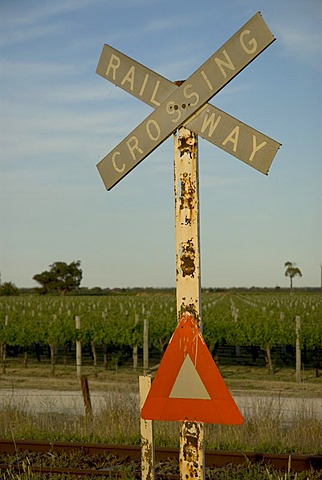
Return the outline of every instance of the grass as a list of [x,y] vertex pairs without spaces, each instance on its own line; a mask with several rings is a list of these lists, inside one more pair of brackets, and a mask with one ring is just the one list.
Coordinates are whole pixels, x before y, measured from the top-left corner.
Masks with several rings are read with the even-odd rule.
[[[82,373],[88,376],[90,392],[100,393],[104,405],[94,416],[92,423],[73,405],[68,411],[60,412],[55,411],[55,399],[67,391],[81,398],[80,383],[76,376],[76,367],[57,365],[55,378],[50,375],[50,366],[31,362],[27,369],[10,359],[6,374],[0,375],[0,389],[10,390],[11,394],[0,411],[0,437],[16,438],[96,442],[130,444],[139,444],[140,437],[138,397],[138,375],[142,372],[127,368],[120,368],[112,370],[96,369],[90,366],[84,367]],[[226,366],[221,368],[221,372],[229,389],[233,395],[249,395],[254,414],[247,418],[242,426],[205,425],[205,434],[207,448],[231,450],[272,452],[281,453],[322,453],[322,419],[315,416],[306,405],[305,398],[322,398],[322,377],[316,378],[313,371],[304,372],[302,384],[295,384],[295,371],[284,368],[272,377],[268,376],[265,369],[235,366],[231,367]],[[34,413],[28,401],[17,409],[14,399],[22,389],[53,390],[55,395],[43,397],[42,413]],[[179,424],[175,422],[155,422],[155,434],[156,444],[162,446],[177,446],[179,442]],[[293,397],[302,398],[297,411],[285,418],[282,411],[282,401],[284,397]],[[260,395],[270,398],[260,399]]]
[[[31,362],[25,369],[18,360],[9,359],[6,372],[0,376],[0,390],[10,391],[10,395],[0,408],[0,437],[12,439],[36,439],[40,440],[92,442],[118,444],[140,444],[140,424],[138,400],[138,375],[143,374],[130,368],[105,369],[85,365],[81,373],[87,376],[91,395],[101,395],[102,407],[94,413],[93,419],[87,418],[82,410],[72,403],[67,411],[57,411],[56,399],[67,394],[74,398],[81,397],[80,383],[74,366],[56,365],[54,378],[50,373],[50,364]],[[220,371],[233,396],[246,395],[252,407],[252,415],[246,416],[243,426],[205,425],[205,436],[206,448],[213,449],[285,453],[322,454],[322,419],[314,414],[307,405],[306,398],[322,398],[322,377],[316,378],[314,370],[302,372],[302,384],[296,384],[294,369],[282,369],[269,377],[265,368],[233,366],[221,366]],[[216,480],[322,480],[322,472],[304,472],[297,474],[290,472],[279,472],[267,466],[246,463],[242,465],[207,470],[207,479]],[[180,425],[176,422],[154,422],[156,446],[178,446]],[[24,389],[44,391],[41,412],[34,412],[32,402],[25,401],[17,408],[16,400]],[[40,480],[43,476],[31,472],[27,458],[18,473],[11,471],[2,473],[4,480]],[[292,397],[301,399],[295,412],[285,417],[282,407],[285,400]],[[124,471],[123,480],[133,480],[134,476]],[[47,395],[48,390],[53,392],[53,396]]]
[[[75,391],[79,389],[79,381],[76,375],[76,367],[69,365],[56,365],[55,370],[55,375],[51,376],[50,365],[45,363],[29,362],[27,369],[16,361],[10,361],[7,365],[6,374],[0,374],[0,390],[6,388],[49,389],[55,389],[63,391]],[[121,368],[113,369],[95,368],[91,366],[84,366],[82,369],[82,374],[88,377],[92,389],[97,390],[105,390],[107,385],[117,385],[119,386],[133,384],[134,388],[137,388],[139,370],[135,371],[130,368]]]
[[302,382],[299,384],[295,382],[295,370],[288,368],[284,368],[277,371],[271,376],[267,374],[267,370],[263,368],[235,366],[231,367],[224,366],[220,368],[223,377],[228,387],[232,389],[236,392],[240,391],[242,392],[247,391],[248,394],[265,392],[266,394],[271,393],[277,393],[281,396],[289,396],[299,398],[303,397],[318,398],[322,398],[322,376],[316,377],[314,369],[302,371]]
[[[218,365],[227,386],[235,393],[244,392],[248,394],[265,392],[265,394],[273,393],[281,396],[322,398],[322,376],[316,377],[314,369],[302,370],[302,384],[295,383],[295,370],[290,368],[279,369],[271,376],[267,374],[267,368],[246,366],[236,366]],[[51,368],[49,362],[37,362],[33,359],[29,360],[27,369],[23,366],[21,358],[13,359],[7,359],[6,374],[0,374],[0,389],[18,388],[55,389],[63,391],[77,391],[79,387],[79,382],[76,375],[76,369],[74,365],[68,365],[56,364],[55,369],[55,375],[51,376]],[[91,389],[99,391],[105,390],[107,385],[115,385],[119,387],[132,385],[136,390],[138,382],[138,375],[142,375],[142,369],[134,370],[130,366],[105,370],[103,367],[94,367],[86,364],[82,369],[82,374],[88,377]]]
[[[310,472],[293,473],[289,471],[287,472],[278,472],[271,468],[249,463],[242,464],[244,465],[230,466],[226,468],[207,469],[206,474],[206,478],[210,480],[322,480],[322,475],[317,472],[308,471]],[[42,474],[31,473],[27,464],[24,467],[24,471],[18,473],[10,472],[4,472],[3,480],[43,480],[44,478]],[[121,480],[135,480],[135,476],[130,473],[123,472]],[[51,475],[50,480],[61,480],[61,475]],[[64,480],[74,480],[75,476],[64,475]],[[101,480],[112,480],[113,477],[109,476],[101,476]],[[92,477],[81,477],[85,480],[92,480]]]
[[[86,421],[86,417],[79,415],[50,413],[50,412],[34,415],[25,410],[17,409],[9,406],[0,412],[0,436],[5,438],[32,439],[77,441],[119,444],[140,444],[139,420],[138,413],[133,408],[133,403],[126,403],[123,398],[122,404],[115,406],[108,405],[98,415],[94,416],[93,422]],[[322,454],[322,421],[315,418],[303,415],[295,414],[291,422],[287,425],[280,419],[271,414],[269,409],[259,410],[257,416],[245,421],[242,426],[206,425],[205,429],[206,447],[212,449],[270,452],[275,453],[291,453]],[[158,446],[178,446],[179,440],[179,424],[175,422],[155,422],[155,441]]]

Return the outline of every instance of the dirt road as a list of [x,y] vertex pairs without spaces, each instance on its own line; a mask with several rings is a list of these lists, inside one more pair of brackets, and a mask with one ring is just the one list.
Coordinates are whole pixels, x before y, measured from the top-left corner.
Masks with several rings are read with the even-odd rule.
[[[18,408],[30,413],[53,412],[76,414],[80,414],[84,413],[84,405],[81,391],[65,391],[26,389],[4,389],[0,391],[0,408],[2,409],[9,406]],[[245,393],[243,394],[234,395],[234,399],[242,414],[246,418],[267,413],[282,416],[285,420],[289,420],[299,415],[312,418],[322,419],[322,398],[305,398],[283,397],[276,395],[249,395]],[[109,392],[95,391],[90,391],[91,402],[94,414],[105,408],[109,408],[122,402],[123,409],[125,405],[131,410],[139,408],[138,394],[113,391]]]

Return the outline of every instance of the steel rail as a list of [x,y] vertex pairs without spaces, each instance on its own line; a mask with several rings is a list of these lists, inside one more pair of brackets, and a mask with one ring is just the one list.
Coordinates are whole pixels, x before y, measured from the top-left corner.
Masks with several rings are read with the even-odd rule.
[[[79,451],[85,454],[93,455],[110,453],[121,459],[127,457],[134,461],[141,461],[141,450],[140,446],[132,446],[70,442],[57,442],[30,440],[16,440],[0,439],[0,454],[6,454],[13,455],[19,452],[28,451],[40,453],[56,452],[57,453]],[[322,470],[322,455],[277,454],[249,452],[238,452],[214,450],[206,450],[206,467],[222,467],[228,464],[241,464],[248,460],[255,463],[271,464],[275,469],[286,470],[289,468],[294,472],[301,472],[307,470]],[[156,461],[178,458],[179,452],[179,448],[157,447],[155,451],[155,457]],[[98,475],[103,475],[101,471]],[[105,471],[105,475],[109,472]]]
[[[113,474],[113,478],[122,478],[122,472],[119,468],[115,467],[108,468],[100,470],[88,469],[71,468],[61,467],[46,467],[28,466],[28,472],[36,473],[40,473],[47,476],[50,475],[74,475],[78,477],[86,476],[93,477],[95,476],[98,477],[104,476],[110,478],[110,475]],[[10,472],[20,472],[21,474],[22,467],[18,465],[0,464],[0,471],[2,470]],[[136,474],[132,474],[134,478],[140,478],[141,474]]]

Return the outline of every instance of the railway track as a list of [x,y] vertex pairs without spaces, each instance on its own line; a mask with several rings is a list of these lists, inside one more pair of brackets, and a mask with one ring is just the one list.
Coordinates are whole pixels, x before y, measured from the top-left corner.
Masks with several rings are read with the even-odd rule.
[[[2,458],[6,456],[40,454],[46,455],[64,454],[77,455],[81,458],[91,457],[104,458],[108,455],[115,460],[109,465],[82,468],[66,467],[57,467],[53,464],[49,466],[35,466],[31,463],[28,468],[34,472],[40,472],[44,475],[54,474],[67,475],[99,477],[113,475],[113,479],[120,478],[126,462],[133,466],[133,478],[141,478],[140,465],[141,451],[139,446],[125,446],[102,444],[87,444],[79,443],[20,440],[13,440],[0,439],[0,454]],[[206,452],[205,461],[206,467],[223,467],[229,464],[235,465],[244,463],[247,459],[251,462],[255,463],[270,464],[275,468],[282,471],[286,471],[290,468],[293,472],[300,472],[313,469],[322,475],[322,455],[297,455],[258,453],[250,452],[244,453],[212,450]],[[155,453],[155,458],[161,465],[171,461],[174,465],[178,458],[178,448],[157,447]],[[12,463],[8,462],[0,464],[0,470],[21,470],[22,466],[20,462]],[[163,474],[161,470],[155,478],[170,480],[178,479],[178,475],[170,473]],[[165,471],[171,471],[168,467]]]

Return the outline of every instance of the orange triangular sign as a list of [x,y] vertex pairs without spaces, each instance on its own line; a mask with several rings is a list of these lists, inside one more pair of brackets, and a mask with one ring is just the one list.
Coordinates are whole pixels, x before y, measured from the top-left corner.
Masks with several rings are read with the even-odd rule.
[[169,343],[140,414],[143,419],[175,421],[193,421],[218,424],[243,424],[243,419],[217,367],[193,318],[190,314],[185,314],[181,319]]

